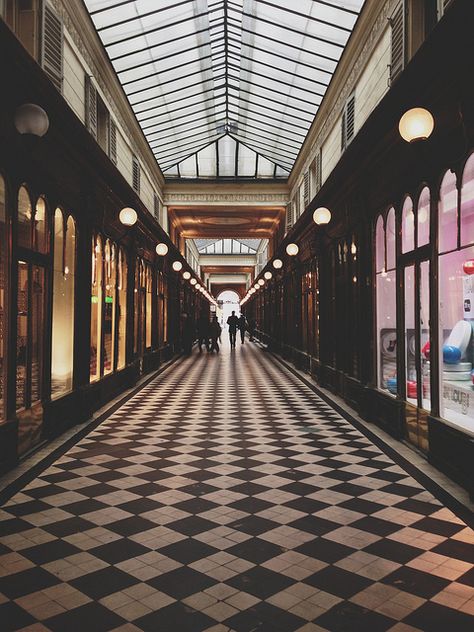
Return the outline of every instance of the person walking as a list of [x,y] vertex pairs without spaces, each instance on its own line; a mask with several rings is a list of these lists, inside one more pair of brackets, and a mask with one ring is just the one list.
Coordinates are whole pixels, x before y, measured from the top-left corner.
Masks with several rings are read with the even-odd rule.
[[205,345],[205,349],[209,351],[209,326],[210,326],[208,314],[204,311],[202,311],[197,321],[197,333],[199,353],[202,354],[202,345]]
[[239,325],[239,318],[235,315],[235,311],[232,311],[231,316],[227,320],[227,324],[229,328],[229,337],[231,349],[236,347],[236,337],[237,329]]
[[208,350],[211,354],[215,350],[219,353],[219,347],[218,340],[221,334],[222,330],[218,320],[217,316],[214,316],[210,324],[209,329],[210,342],[210,346]]
[[247,321],[244,315],[245,314],[241,314],[238,320],[239,322],[238,326],[239,328],[241,340],[242,345],[245,341],[245,333],[247,325]]

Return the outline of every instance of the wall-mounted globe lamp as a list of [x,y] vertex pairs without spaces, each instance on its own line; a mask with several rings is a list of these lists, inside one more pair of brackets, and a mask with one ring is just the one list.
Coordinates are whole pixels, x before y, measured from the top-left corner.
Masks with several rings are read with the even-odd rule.
[[313,221],[318,225],[327,225],[331,220],[331,212],[328,208],[324,207],[319,207],[314,211],[313,216]]
[[191,277],[191,273],[188,271],[184,271],[183,273],[183,277],[185,280],[189,280]]
[[287,245],[286,250],[286,251],[289,256],[295,256],[298,254],[299,250],[299,248],[297,244],[295,243],[291,243]]
[[260,287],[261,286],[264,286],[265,282],[263,279],[259,279],[258,283]]
[[273,276],[271,272],[270,271],[266,271],[264,274],[264,277],[266,280],[270,280],[272,277]]
[[172,265],[172,269],[176,272],[180,272],[183,266],[183,265],[181,261],[174,261]]
[[34,136],[41,137],[45,135],[49,128],[49,119],[47,113],[40,106],[30,103],[19,105],[14,114],[14,125],[19,134],[28,134]]
[[190,281],[191,285],[195,286],[196,284],[197,286],[197,280],[195,278],[191,278]]
[[137,213],[134,209],[129,207],[125,207],[120,211],[119,216],[119,220],[121,224],[127,227],[130,227],[136,224],[138,217]]
[[433,131],[435,123],[432,115],[427,109],[416,107],[418,108],[413,108],[404,113],[399,122],[399,133],[406,142],[412,143],[429,138]]
[[168,253],[169,249],[166,243],[158,243],[155,250],[156,250],[156,253],[160,256],[164,256]]
[[273,267],[276,269],[280,269],[283,267],[283,263],[282,260],[277,258],[273,262]]

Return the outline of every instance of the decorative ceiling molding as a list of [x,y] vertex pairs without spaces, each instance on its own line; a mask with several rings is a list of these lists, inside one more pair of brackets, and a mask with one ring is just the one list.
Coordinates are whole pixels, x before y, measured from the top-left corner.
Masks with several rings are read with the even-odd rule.
[[164,194],[164,201],[165,205],[170,206],[179,205],[184,203],[187,205],[224,205],[228,206],[229,204],[236,205],[255,206],[260,205],[267,206],[270,204],[286,206],[289,196],[285,193],[203,193],[188,193],[170,192]]

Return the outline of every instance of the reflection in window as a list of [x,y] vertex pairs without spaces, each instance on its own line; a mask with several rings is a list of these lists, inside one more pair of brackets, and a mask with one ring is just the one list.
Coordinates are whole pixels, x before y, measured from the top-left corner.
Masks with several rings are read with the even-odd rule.
[[17,240],[18,246],[26,248],[31,248],[31,227],[32,211],[30,197],[25,187],[21,187],[18,196],[18,211],[17,215],[18,223],[17,231],[18,233]]
[[46,204],[43,197],[39,197],[37,201],[36,206],[33,224],[33,248],[39,252],[43,253],[47,253],[47,242],[46,219]]
[[74,220],[70,216],[66,223],[63,214],[60,209],[56,209],[54,217],[54,240],[52,338],[51,375],[51,395],[53,399],[71,391],[73,384],[74,330],[75,258],[76,241]]
[[158,282],[157,286],[158,296],[158,327],[159,345],[162,346],[167,342],[168,336],[167,332],[168,330],[167,316],[168,310],[168,296],[167,279],[161,271],[158,274]]
[[430,192],[428,187],[425,187],[422,191],[419,198],[417,213],[417,247],[419,247],[428,244],[430,240]]
[[448,171],[444,177],[441,185],[438,222],[439,228],[439,252],[446,252],[457,248],[457,196],[456,177],[453,172]]
[[402,212],[402,252],[405,253],[415,249],[415,223],[414,218],[413,203],[410,197],[407,197],[403,205]]
[[405,356],[406,378],[406,397],[407,401],[415,405],[417,404],[417,380],[416,357],[415,311],[415,271],[414,266],[409,266],[405,268],[404,279],[404,303],[405,325]]
[[7,364],[7,334],[6,330],[7,316],[6,312],[7,306],[7,289],[8,267],[8,241],[6,215],[5,196],[5,185],[3,177],[0,174],[0,421],[5,420],[5,406],[6,386]]
[[461,197],[461,245],[464,246],[474,243],[474,154],[472,154],[466,164],[463,175]]
[[105,298],[105,302],[103,308],[103,329],[104,349],[103,353],[104,357],[104,375],[111,373],[114,368],[115,315],[116,273],[116,248],[108,239],[105,244],[104,272]]
[[[377,358],[377,387],[393,395],[397,395],[397,369],[396,358],[397,354],[396,309],[395,237],[395,212],[393,208],[388,213],[385,232],[383,225],[383,217],[379,216],[376,226],[376,336]],[[388,255],[385,260],[385,251]]]
[[92,247],[92,273],[91,296],[90,350],[90,382],[94,381],[100,378],[101,372],[101,333],[102,305],[103,298],[102,287],[102,245],[100,237],[98,236],[93,240]]
[[117,281],[118,309],[118,325],[117,329],[118,333],[118,347],[117,351],[118,355],[117,360],[117,369],[120,369],[124,367],[126,363],[126,327],[127,305],[127,262],[125,252],[121,247],[118,252]]

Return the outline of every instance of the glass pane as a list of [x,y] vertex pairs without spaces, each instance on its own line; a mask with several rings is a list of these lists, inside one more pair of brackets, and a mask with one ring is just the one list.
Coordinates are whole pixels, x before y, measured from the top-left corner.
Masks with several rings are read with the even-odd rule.
[[32,211],[30,199],[27,190],[22,186],[19,191],[18,200],[18,226],[17,228],[18,234],[17,238],[19,247],[31,248],[31,227]]
[[395,213],[395,209],[391,208],[387,216],[386,225],[386,238],[387,260],[387,270],[395,269],[396,263],[396,230]]
[[127,306],[127,265],[126,256],[124,250],[120,249],[119,253],[118,272],[118,349],[117,368],[119,369],[124,367],[126,363],[126,328]]
[[425,187],[421,193],[418,204],[417,219],[417,225],[418,233],[417,246],[419,247],[428,244],[430,240],[430,192],[428,187]]
[[100,378],[101,366],[101,344],[100,346],[101,334],[102,302],[103,298],[102,281],[102,251],[100,238],[95,238],[92,243],[92,281],[91,304],[90,361],[90,380],[91,382]]
[[5,186],[3,178],[0,175],[0,421],[5,418],[6,379],[7,371],[7,349],[6,347],[8,338],[6,329],[7,319],[6,311],[7,307],[8,250],[8,239],[6,219],[5,196]]
[[32,404],[40,400],[42,395],[42,373],[44,318],[44,269],[38,266],[32,266],[31,299],[31,402]]
[[37,202],[35,211],[35,215],[33,229],[34,249],[42,253],[47,253],[47,242],[46,211],[46,204],[44,199],[40,197]]
[[474,259],[474,246],[440,256],[439,261],[440,323],[440,378],[441,390],[440,413],[442,417],[463,428],[474,431],[474,398],[472,394],[472,381],[471,374],[474,357],[472,340],[474,300],[474,275],[465,273],[465,262]]
[[16,410],[26,407],[27,401],[27,371],[28,349],[28,298],[29,288],[28,267],[27,263],[19,261],[18,266],[18,281],[17,304],[17,340],[16,363]]
[[146,347],[147,349],[151,348],[152,344],[152,272],[151,268],[148,264],[146,267]]
[[467,162],[464,170],[461,197],[461,245],[468,245],[474,243],[474,155],[473,153]]
[[416,349],[415,326],[415,289],[414,266],[410,266],[405,269],[405,286],[404,290],[405,316],[405,348],[406,370],[406,398],[408,402],[417,405],[417,386],[416,363]]
[[380,272],[385,270],[385,234],[382,216],[379,216],[376,226],[376,272]]
[[444,252],[452,250],[457,247],[457,197],[456,178],[454,172],[448,171],[443,179],[440,192],[439,215],[438,219],[439,233],[439,252]]
[[421,382],[422,387],[421,398],[422,407],[429,412],[431,409],[430,372],[430,276],[430,263],[426,261],[421,263],[420,268],[420,343],[421,373],[422,371]]
[[377,327],[376,337],[378,353],[377,361],[378,371],[377,384],[380,389],[387,391],[393,395],[397,395],[397,365],[396,361],[397,347],[396,324],[396,280],[395,271],[377,273],[376,280],[376,297],[377,313],[376,317]]
[[104,346],[104,376],[114,371],[115,339],[115,321],[116,291],[116,250],[114,245],[108,239],[105,246],[104,278],[105,276],[105,298],[103,324]]
[[75,276],[75,224],[70,216],[67,222],[66,241],[64,245],[64,222],[61,210],[57,208],[54,218],[54,252],[53,275],[52,353],[51,362],[51,395],[53,399],[72,390],[74,347],[74,298]]
[[407,197],[404,203],[402,211],[402,251],[403,253],[411,251],[415,248],[415,231],[413,205],[411,198]]

